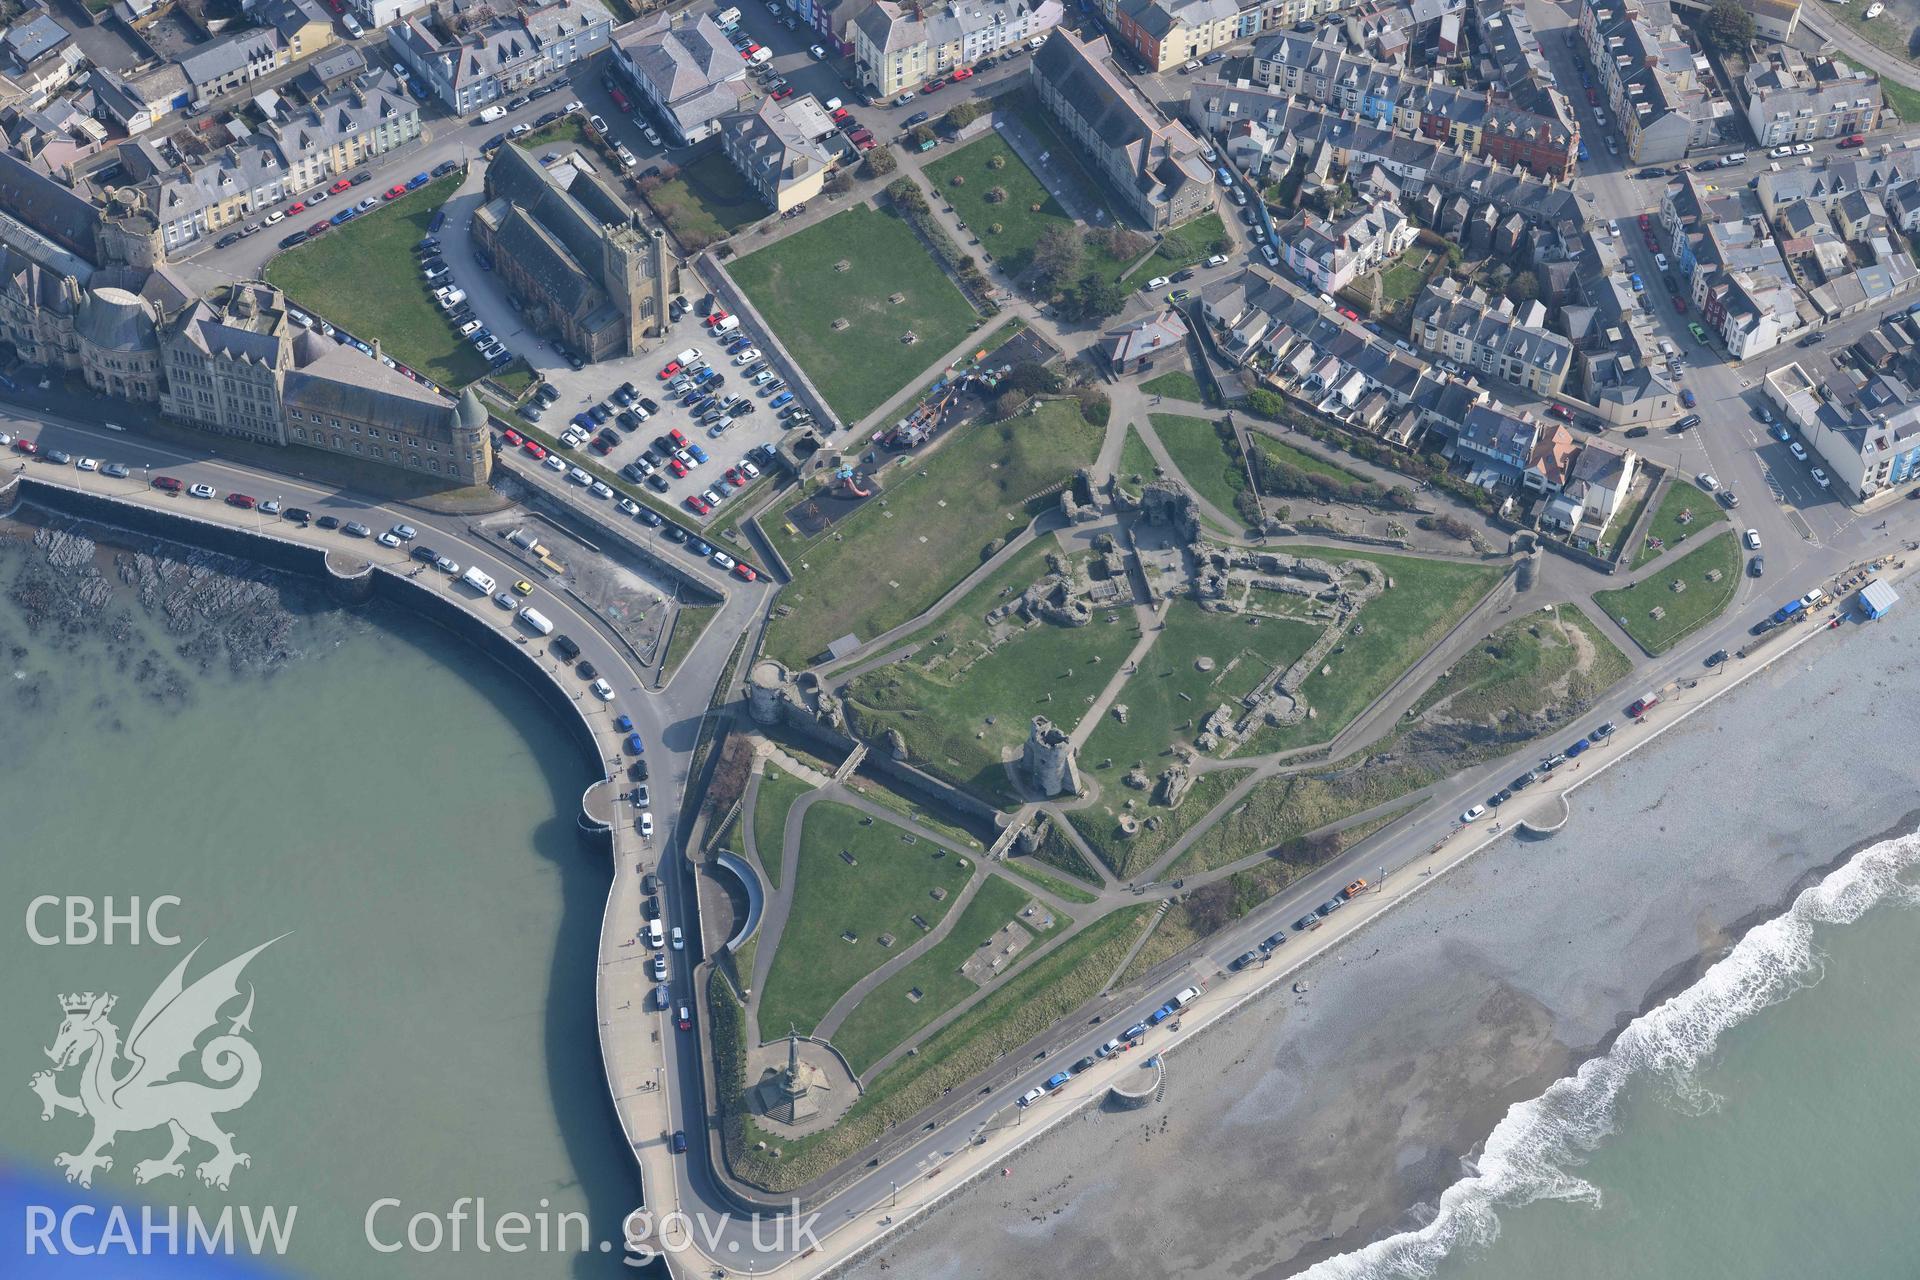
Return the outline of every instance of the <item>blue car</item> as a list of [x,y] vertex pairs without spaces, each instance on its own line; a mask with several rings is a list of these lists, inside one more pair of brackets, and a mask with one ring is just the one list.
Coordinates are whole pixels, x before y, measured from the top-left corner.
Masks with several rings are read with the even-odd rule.
[[1592,743],[1590,739],[1582,738],[1567,748],[1564,754],[1570,758],[1578,756],[1591,747]]
[[687,549],[692,553],[703,558],[710,556],[713,550],[711,546],[698,538],[693,538],[687,544]]
[[747,349],[753,345],[753,339],[746,337],[742,337],[725,348],[728,354],[736,354]]
[[633,729],[633,723],[630,716],[621,713],[614,721],[616,729],[623,732],[631,732]]
[[791,391],[783,391],[769,401],[770,408],[779,409],[795,399]]
[[1148,1028],[1144,1021],[1135,1024],[1123,1033],[1121,1038],[1125,1040],[1132,1040],[1143,1036]]
[[689,455],[694,458],[697,463],[705,463],[709,461],[709,455],[696,443],[690,443],[687,447]]
[[429,234],[437,233],[445,223],[446,216],[444,210],[436,210],[430,219],[429,228]]
[[333,216],[330,220],[333,225],[337,226],[342,225],[356,216],[356,211],[350,208],[341,211]]
[[1639,274],[1635,273],[1630,275],[1630,281],[1633,291],[1637,293],[1644,291],[1644,284]]
[[663,518],[659,513],[648,507],[642,507],[636,518],[649,527],[658,528],[664,523]]
[[408,190],[416,190],[426,185],[430,180],[430,175],[424,171],[413,177],[405,184]]
[[1146,1021],[1148,1026],[1155,1026],[1171,1017],[1174,1011],[1170,1006],[1164,1005],[1153,1012]]
[[570,422],[574,425],[590,433],[598,432],[598,425],[587,412],[583,411],[574,415]]
[[644,743],[641,737],[636,731],[628,734],[625,745],[628,752],[636,755],[644,753]]
[[1050,1091],[1062,1087],[1071,1078],[1067,1072],[1057,1072],[1046,1080],[1044,1087]]
[[717,376],[716,371],[709,367],[700,370],[694,374],[693,380],[696,386],[703,386]]

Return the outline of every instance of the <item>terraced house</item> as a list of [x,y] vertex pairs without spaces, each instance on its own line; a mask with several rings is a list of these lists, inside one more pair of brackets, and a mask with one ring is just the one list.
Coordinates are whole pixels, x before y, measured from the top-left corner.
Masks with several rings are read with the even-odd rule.
[[1468,368],[1490,374],[1545,396],[1559,393],[1573,364],[1573,346],[1566,338],[1546,330],[1548,309],[1537,300],[1518,305],[1505,297],[1491,298],[1478,287],[1463,293],[1455,279],[1447,277],[1428,285],[1414,308],[1412,330],[1415,342],[1423,349]]
[[1771,48],[1749,68],[1743,82],[1749,99],[1747,118],[1758,144],[1770,147],[1787,143],[1837,139],[1877,128],[1883,102],[1879,77],[1836,58],[1816,57],[1810,61],[1791,48]]
[[[1103,0],[1104,12],[1114,32],[1148,69],[1157,72],[1169,70],[1227,45],[1247,34],[1247,20],[1236,0]],[[1257,27],[1258,9],[1247,15]]]
[[877,96],[891,96],[973,64],[979,59],[1053,30],[1063,14],[1061,0],[961,0],[928,10],[917,4],[875,0],[849,24],[860,78]]
[[1584,0],[1578,28],[1605,107],[1618,123],[1630,160],[1642,164],[1676,160],[1717,138],[1717,123],[1731,114],[1731,106],[1710,91],[1711,71],[1705,59],[1684,39],[1665,0]]
[[1105,37],[1083,43],[1069,30],[1057,27],[1031,61],[1030,74],[1036,93],[1063,133],[1078,146],[1092,168],[1105,176],[1132,216],[1150,229],[1165,230],[1182,225],[1214,208],[1214,178],[1199,141],[1182,123],[1163,120],[1153,106],[1113,72],[1109,63],[1110,50]]
[[1333,294],[1405,251],[1414,243],[1418,229],[1411,219],[1393,204],[1382,201],[1330,219],[1303,209],[1274,229],[1281,260],[1294,275],[1322,293]]
[[[832,127],[824,118],[805,123],[805,111],[790,112],[784,104],[766,97],[753,109],[731,115],[722,120],[721,136],[727,156],[768,205],[782,213],[820,194],[834,157],[815,138]],[[809,102],[805,105],[817,116],[819,110]]]
[[692,21],[676,25],[670,15],[663,15],[622,34],[614,43],[614,64],[646,103],[650,103],[678,141],[690,144],[716,133],[723,117],[737,110],[746,92],[746,66],[710,14],[703,13]]
[[609,45],[613,23],[610,13],[599,0],[456,0],[388,27],[389,49],[430,92],[458,115],[472,113],[587,58]]

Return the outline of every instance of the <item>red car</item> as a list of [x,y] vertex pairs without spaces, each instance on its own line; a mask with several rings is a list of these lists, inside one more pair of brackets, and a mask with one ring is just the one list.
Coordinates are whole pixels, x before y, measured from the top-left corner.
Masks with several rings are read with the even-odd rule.
[[775,90],[768,96],[775,101],[780,101],[792,96],[795,91],[791,85],[786,85]]
[[621,90],[617,88],[609,88],[609,95],[614,104],[619,110],[630,113],[633,109],[629,101]]
[[1349,320],[1357,322],[1360,318],[1357,313],[1351,309],[1345,308],[1341,308],[1341,314]]
[[350,189],[352,184],[350,179],[341,179],[332,184],[329,189],[331,193],[337,194]]
[[248,495],[231,491],[224,499],[227,505],[250,510],[256,506],[256,499]]
[[703,499],[696,495],[689,495],[683,499],[683,504],[691,511],[698,515],[704,516],[710,512],[711,508]]
[[677,458],[669,457],[667,461],[667,465],[677,479],[688,475],[688,467]]
[[757,580],[757,574],[755,570],[746,564],[736,563],[732,572],[743,581],[751,583]]
[[967,68],[963,67],[953,72],[951,78],[955,82],[963,81],[972,78],[975,73],[972,68]]
[[758,44],[753,42],[749,42],[748,46],[740,51],[743,59],[750,60],[754,54],[762,47]]
[[657,379],[664,381],[669,379],[680,371],[683,366],[678,360],[671,361],[658,372]]
[[290,216],[298,214],[305,211],[307,207],[305,202],[296,202],[289,207],[287,211]]
[[1675,295],[1672,300],[1675,309],[1678,314],[1685,315],[1687,312],[1687,304],[1685,298],[1677,295]]
[[746,480],[737,467],[731,467],[724,473],[726,480],[738,486],[745,487]]
[[519,447],[524,443],[525,437],[513,429],[509,428],[504,431],[503,436],[506,444],[510,447]]
[[322,234],[331,229],[332,225],[331,220],[323,219],[310,227],[308,230],[310,236],[317,236]]
[[153,478],[151,483],[154,488],[171,493],[178,493],[184,488],[183,484],[179,479],[169,476],[161,475]]
[[1571,421],[1573,413],[1564,405],[1555,403],[1548,406],[1547,412],[1564,420]]
[[671,428],[668,433],[668,437],[673,443],[676,449],[685,447],[687,443],[687,439],[681,431],[677,428]]
[[863,151],[868,151],[874,149],[877,145],[877,140],[870,135],[863,137],[854,139],[856,146]]
[[1643,213],[1638,216],[1638,225],[1643,229],[1649,228],[1650,223],[1650,215]]
[[850,113],[848,109],[844,107],[839,107],[834,110],[831,115],[831,119],[837,123],[847,121],[850,117]]
[[383,199],[389,201],[404,196],[407,192],[407,188],[403,185],[398,185],[389,189],[384,195]]
[[536,460],[544,460],[548,455],[548,451],[535,440],[526,439],[520,448]]
[[946,86],[946,79],[938,78],[926,82],[921,92],[924,93],[931,93]]
[[1865,145],[1865,140],[1864,135],[1858,134],[1854,134],[1849,136],[1841,142],[1841,146],[1847,148],[1859,147]]
[[38,453],[38,446],[34,441],[24,438],[16,439],[12,447],[17,452],[27,455],[34,455]]
[[709,326],[716,325],[728,317],[729,313],[724,310],[719,310],[706,317],[705,324]]

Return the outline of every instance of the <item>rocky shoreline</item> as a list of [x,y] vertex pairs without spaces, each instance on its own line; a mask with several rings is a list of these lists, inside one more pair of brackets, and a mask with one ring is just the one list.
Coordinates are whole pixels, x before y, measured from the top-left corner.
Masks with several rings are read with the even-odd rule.
[[51,695],[46,673],[29,669],[56,654],[96,648],[151,700],[176,710],[192,701],[194,680],[224,671],[231,678],[269,676],[306,655],[301,621],[332,606],[321,588],[232,557],[143,538],[101,526],[23,509],[0,521],[0,581],[25,635],[12,634],[0,623],[0,648],[12,669],[13,703],[18,711],[45,711]]

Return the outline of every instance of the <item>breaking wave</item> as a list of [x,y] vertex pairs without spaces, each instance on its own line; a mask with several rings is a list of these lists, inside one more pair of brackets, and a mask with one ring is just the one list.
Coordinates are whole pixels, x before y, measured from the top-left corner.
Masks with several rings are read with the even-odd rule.
[[1599,1191],[1573,1172],[1612,1130],[1617,1099],[1636,1075],[1659,1076],[1685,1104],[1710,1105],[1711,1098],[1694,1074],[1726,1030],[1819,979],[1823,960],[1814,943],[1815,926],[1851,923],[1887,897],[1920,904],[1920,889],[1901,880],[1900,872],[1920,861],[1920,832],[1870,846],[1798,896],[1787,912],[1751,929],[1730,952],[1689,987],[1627,1025],[1608,1052],[1589,1061],[1536,1098],[1515,1104],[1489,1135],[1470,1175],[1443,1191],[1433,1218],[1424,1226],[1326,1260],[1299,1274],[1298,1280],[1369,1280],[1431,1276],[1441,1261],[1457,1249],[1487,1246],[1499,1236],[1498,1210],[1549,1198],[1598,1204]]

